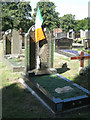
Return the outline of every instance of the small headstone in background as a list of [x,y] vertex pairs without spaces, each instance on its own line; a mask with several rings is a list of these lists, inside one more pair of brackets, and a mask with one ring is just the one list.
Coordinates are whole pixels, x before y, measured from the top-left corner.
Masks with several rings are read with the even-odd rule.
[[69,38],[64,37],[62,38],[57,38],[55,41],[55,45],[56,49],[72,49],[72,47],[73,39],[69,39]]

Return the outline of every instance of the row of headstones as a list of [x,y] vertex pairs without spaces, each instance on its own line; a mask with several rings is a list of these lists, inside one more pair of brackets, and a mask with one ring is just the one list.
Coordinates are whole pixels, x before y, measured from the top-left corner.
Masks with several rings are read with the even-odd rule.
[[23,50],[25,44],[24,41],[25,43],[24,36],[26,34],[22,33],[24,34],[19,34],[19,32],[18,31],[9,29],[10,30],[7,30],[3,36],[3,51],[4,55],[11,54],[21,54],[22,52],[22,48]]
[[81,30],[77,32],[73,31],[73,29],[71,30],[67,33],[62,31],[63,32],[56,33],[55,35],[56,41],[55,39],[56,47],[56,48],[63,49],[71,49],[72,47],[72,43],[74,43],[74,39],[77,38],[82,38],[82,40],[80,40],[80,44],[81,42],[86,50],[86,48],[89,49],[90,47],[90,31],[86,30],[85,31]]
[[81,30],[76,32],[72,29],[70,30],[68,31],[70,32],[67,32],[63,31],[65,32],[61,31],[57,33],[55,33],[55,37],[57,38],[61,38],[64,37],[74,39],[78,38],[82,38],[89,39],[90,37],[90,31],[86,30],[85,31],[81,29]]
[[78,38],[82,38],[89,39],[90,37],[90,31],[86,30],[85,31],[81,29],[82,30],[75,32],[75,30],[74,32],[72,28],[68,33],[67,31],[67,37],[70,38],[74,39]]
[[84,30],[86,31],[81,30],[77,32],[73,31],[73,29],[71,30],[67,33],[67,37],[69,38],[76,39],[76,38],[80,39],[81,38],[82,39],[81,42],[84,46],[84,48],[86,48],[90,49],[90,30]]

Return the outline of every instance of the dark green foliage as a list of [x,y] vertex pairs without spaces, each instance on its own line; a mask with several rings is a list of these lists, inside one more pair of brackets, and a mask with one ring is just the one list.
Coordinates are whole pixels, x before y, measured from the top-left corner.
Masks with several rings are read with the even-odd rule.
[[24,32],[28,32],[27,31],[31,26],[35,24],[35,20],[36,16],[37,6],[41,7],[40,8],[41,14],[43,18],[43,27],[47,27],[49,30],[53,30],[55,28],[61,28],[65,31],[67,32],[68,31],[71,29],[73,29],[75,31],[79,31],[81,28],[82,30],[89,29],[90,31],[90,18],[86,18],[82,20],[75,20],[75,15],[69,14],[64,15],[63,17],[59,17],[59,13],[57,11],[56,13],[55,7],[56,9],[55,3],[51,2],[48,0],[40,0],[37,4],[36,8],[34,9],[34,13],[32,17],[31,14],[32,9],[30,5],[30,2],[2,2],[2,31],[6,31],[8,29],[15,29],[20,30],[20,28],[22,28]]
[[89,18],[86,18],[82,20],[76,20],[76,22],[75,31],[81,30],[79,29],[85,30],[89,28],[90,30],[89,25]]
[[30,14],[31,10],[32,10],[29,2],[17,2],[19,3],[13,2],[11,5],[11,2],[5,2],[7,3],[2,3],[2,30],[4,30],[4,31],[11,28],[12,29],[14,28],[18,30],[21,28],[22,28],[25,33],[30,27],[33,23],[30,19],[31,17],[31,12]]
[[59,13],[55,11],[56,6],[55,5],[53,2],[48,2],[50,1],[46,2],[42,2],[42,0],[40,0],[37,4],[36,8],[34,9],[35,13],[33,15],[34,20],[35,20],[36,14],[37,8],[36,10],[37,6],[39,6],[41,14],[43,18],[43,27],[47,27],[49,30],[53,30],[53,28],[58,28],[60,24],[60,21],[58,15],[59,17]]
[[67,14],[62,17],[60,17],[60,27],[65,31],[70,31],[68,30],[73,29],[75,31],[79,31],[81,28],[83,30],[90,29],[90,25],[89,22],[90,24],[90,19],[89,18],[85,18],[82,20],[75,20],[75,15],[69,14]]
[[74,29],[74,28],[76,24],[75,17],[76,16],[71,14],[68,14],[64,15],[64,16],[60,18],[60,27],[65,31],[69,31],[70,29]]

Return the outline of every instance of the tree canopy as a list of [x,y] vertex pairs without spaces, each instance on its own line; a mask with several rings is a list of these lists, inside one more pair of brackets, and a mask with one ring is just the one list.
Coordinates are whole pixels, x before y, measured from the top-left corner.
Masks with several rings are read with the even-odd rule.
[[89,28],[88,24],[89,18],[86,18],[82,20],[76,20],[76,24],[77,22],[75,29],[75,31],[81,30],[79,29],[85,30]]
[[76,16],[71,14],[67,14],[62,17],[60,17],[60,27],[65,31],[69,31],[70,29],[74,29],[74,28],[76,24],[75,17]]
[[22,28],[24,32],[27,32],[30,27],[35,24],[36,14],[37,10],[37,6],[39,6],[41,14],[43,18],[43,27],[47,27],[49,30],[53,30],[55,28],[62,28],[62,30],[66,31],[66,32],[70,30],[71,29],[73,29],[75,31],[79,31],[81,28],[82,30],[89,29],[90,31],[90,18],[85,18],[82,20],[75,20],[75,15],[69,14],[67,14],[61,17],[59,17],[59,13],[55,10],[56,7],[54,3],[49,1],[50,0],[40,0],[37,4],[35,10],[34,8],[34,12],[32,16],[31,15],[32,8],[31,7],[30,2],[12,2],[12,5],[11,2],[2,2],[2,30],[4,30],[4,31],[8,29],[15,29],[20,30],[18,29]]
[[53,30],[53,28],[58,28],[60,24],[60,21],[58,15],[59,17],[59,13],[55,11],[56,6],[55,5],[53,2],[49,2],[50,1],[48,0],[48,3],[47,1],[46,3],[47,0],[44,1],[46,2],[41,2],[43,1],[41,0],[37,3],[37,5],[35,9],[34,8],[35,13],[33,15],[34,22],[35,20],[37,8],[37,6],[39,6],[41,14],[43,18],[43,26],[48,28],[49,30]]
[[20,2],[16,3],[18,2],[13,2],[12,4],[9,2],[4,2],[2,6],[2,30],[6,30],[12,28],[10,29],[14,28],[19,29],[21,28],[25,31],[27,31],[28,28],[29,30],[29,28],[32,23],[31,19],[30,21],[31,15],[30,11],[32,10],[29,2]]

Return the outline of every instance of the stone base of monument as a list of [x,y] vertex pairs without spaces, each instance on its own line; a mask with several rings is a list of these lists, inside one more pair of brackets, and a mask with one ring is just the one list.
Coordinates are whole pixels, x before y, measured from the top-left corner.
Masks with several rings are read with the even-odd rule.
[[28,85],[28,88],[33,90],[33,93],[32,94],[36,93],[39,97],[38,98],[42,99],[55,113],[62,112],[69,110],[71,110],[87,106],[90,104],[90,92],[86,89],[82,87],[75,83],[74,83],[66,78],[58,74],[51,75],[35,76],[31,76],[31,77],[24,74],[22,76],[23,81],[24,80],[23,84],[26,88]]
[[56,74],[57,72],[57,70],[53,68],[46,68],[48,69],[43,69],[37,70],[35,71],[35,75],[39,75],[52,74]]

